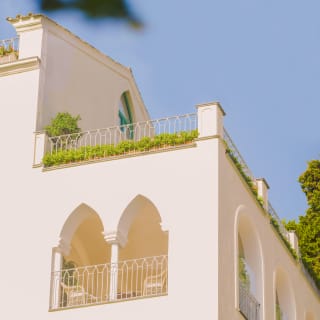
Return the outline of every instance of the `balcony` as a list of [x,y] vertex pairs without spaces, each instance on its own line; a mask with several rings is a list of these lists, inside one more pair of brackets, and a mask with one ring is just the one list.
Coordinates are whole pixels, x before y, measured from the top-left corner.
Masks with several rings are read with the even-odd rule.
[[[49,137],[42,133],[36,133],[36,146],[34,164],[35,166],[42,162],[45,168],[62,166],[102,160],[108,160],[126,156],[134,156],[140,154],[160,151],[167,149],[174,149],[193,142],[198,137],[197,124],[197,118],[196,114],[187,114],[183,115],[165,118],[106,128],[99,129],[53,137]],[[44,141],[45,146],[41,148],[42,157],[45,152],[44,157],[36,159],[37,149],[37,141]]]
[[259,320],[260,318],[260,305],[253,295],[249,292],[247,288],[240,282],[239,285],[239,308],[242,315],[248,320]]
[[15,38],[4,40],[0,40],[0,64],[4,64],[12,62],[18,60],[19,54],[19,38],[17,37]]
[[51,278],[51,290],[50,309],[51,311],[74,307],[86,306],[96,304],[104,304],[112,302],[166,295],[168,287],[168,282],[167,278],[168,270],[167,255],[162,255],[128,260],[110,263],[61,269],[63,270],[53,272]]

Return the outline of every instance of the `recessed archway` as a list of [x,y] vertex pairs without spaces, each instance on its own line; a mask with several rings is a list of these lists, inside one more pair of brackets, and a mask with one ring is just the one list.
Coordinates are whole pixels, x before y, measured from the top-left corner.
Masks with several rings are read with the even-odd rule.
[[[235,264],[238,268],[235,268],[236,273],[235,277],[236,281],[236,297],[237,305],[244,314],[248,312],[263,316],[263,290],[264,286],[263,281],[263,258],[260,239],[258,231],[252,219],[243,206],[240,206],[236,214],[235,223]],[[249,305],[255,310],[246,310],[248,305],[247,301],[254,301],[256,302]]]
[[274,276],[275,280],[274,281],[275,284],[274,293],[275,315],[276,319],[283,320],[295,320],[296,318],[295,301],[294,292],[287,273],[283,268],[279,267],[275,270]]

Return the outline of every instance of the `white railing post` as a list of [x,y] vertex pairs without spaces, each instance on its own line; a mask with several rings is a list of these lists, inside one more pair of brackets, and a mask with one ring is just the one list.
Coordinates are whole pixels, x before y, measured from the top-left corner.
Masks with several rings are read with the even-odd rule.
[[41,165],[42,164],[42,160],[45,153],[46,143],[46,133],[44,132],[37,132],[35,133],[34,148],[34,153],[33,166],[36,167]]
[[197,110],[198,120],[198,124],[199,138],[214,136],[218,136],[223,137],[223,117],[225,113],[221,106],[219,102],[210,102],[212,103],[201,104],[196,106]]
[[51,286],[50,305],[50,309],[57,309],[60,307],[61,303],[61,275],[62,263],[63,257],[60,251],[56,248],[54,248],[52,252],[52,269]]
[[292,247],[296,252],[298,256],[299,257],[300,257],[300,253],[299,248],[298,239],[295,232],[293,231],[288,231],[288,239]]

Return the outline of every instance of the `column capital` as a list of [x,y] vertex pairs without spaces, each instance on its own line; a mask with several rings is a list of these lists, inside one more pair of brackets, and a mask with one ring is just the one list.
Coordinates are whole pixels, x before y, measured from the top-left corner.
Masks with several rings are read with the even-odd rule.
[[123,235],[120,231],[116,230],[118,231],[112,231],[102,232],[105,241],[109,244],[117,244],[123,247],[126,245],[127,241],[127,237]]

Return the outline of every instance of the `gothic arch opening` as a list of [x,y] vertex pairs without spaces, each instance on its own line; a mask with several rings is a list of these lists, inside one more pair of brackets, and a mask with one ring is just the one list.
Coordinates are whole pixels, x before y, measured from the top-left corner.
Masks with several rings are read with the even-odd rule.
[[109,288],[109,281],[110,267],[108,263],[110,260],[110,246],[104,239],[103,233],[104,229],[102,222],[98,214],[90,207],[85,204],[81,204],[70,214],[62,228],[59,246],[53,250],[52,272],[51,285],[50,309],[57,309],[67,307],[85,305],[93,303],[102,302],[106,299]]
[[119,250],[119,277],[122,279],[118,282],[121,290],[139,296],[147,296],[167,294],[168,272],[167,266],[168,244],[168,232],[161,229],[161,217],[155,205],[148,199],[142,195],[138,195],[131,202],[124,211],[119,222],[118,228],[118,232],[127,240],[125,245]]
[[131,202],[127,207],[121,217],[118,227],[119,232],[124,235],[127,240],[126,245],[121,249],[119,254],[120,260],[122,260],[152,256],[167,255],[168,251],[168,232],[161,229],[161,218],[157,209],[153,203],[144,196],[138,195]]
[[110,260],[110,247],[104,239],[103,234],[104,228],[101,220],[98,214],[90,207],[85,204],[81,204],[70,214],[63,227],[60,235],[61,239],[60,244],[64,258],[68,261],[73,261],[78,266],[90,265],[104,263]]

